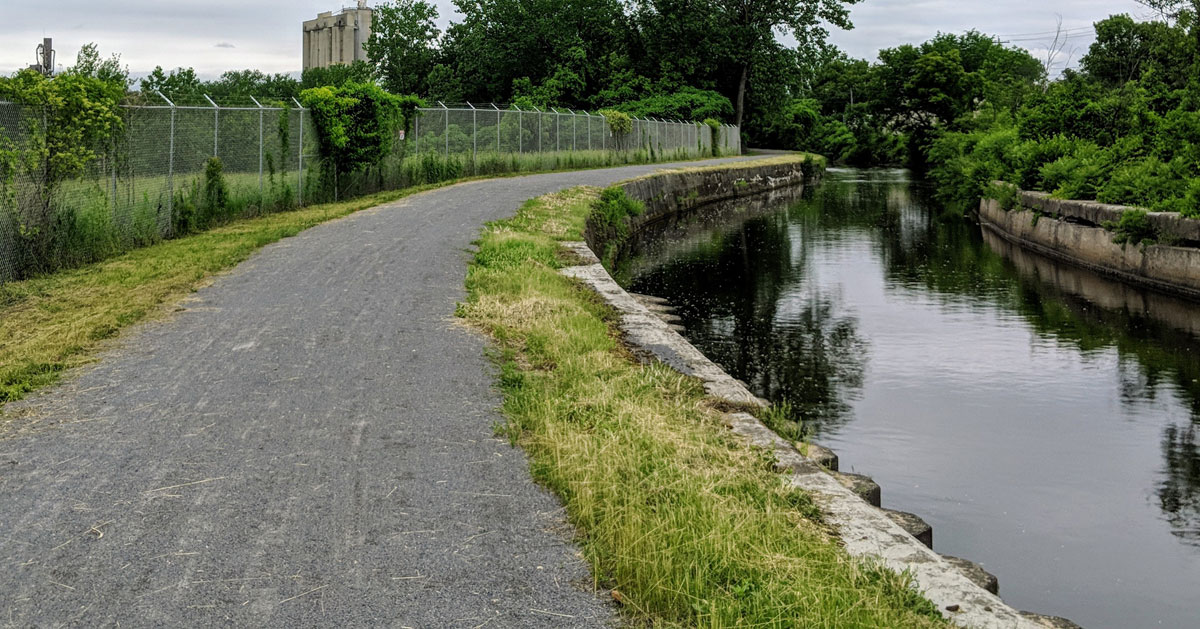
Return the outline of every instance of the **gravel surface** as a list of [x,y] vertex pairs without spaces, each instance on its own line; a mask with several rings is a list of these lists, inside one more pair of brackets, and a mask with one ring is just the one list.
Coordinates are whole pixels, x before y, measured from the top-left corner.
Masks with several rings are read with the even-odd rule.
[[482,337],[454,323],[470,249],[484,222],[508,216],[530,197],[577,185],[603,185],[663,167],[639,166],[473,182],[427,192],[319,226],[266,248],[186,301],[169,320],[139,326],[91,367],[80,370],[61,385],[3,410],[14,419],[0,443],[0,623],[15,626],[189,626],[590,627],[616,624],[616,610],[604,595],[592,592],[590,573],[571,540],[559,500],[532,483],[523,453],[494,436],[499,398]]

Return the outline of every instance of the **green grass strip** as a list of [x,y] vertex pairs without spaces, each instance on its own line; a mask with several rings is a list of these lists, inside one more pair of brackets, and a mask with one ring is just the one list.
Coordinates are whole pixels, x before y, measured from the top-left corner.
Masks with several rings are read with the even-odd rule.
[[849,557],[822,524],[811,497],[787,485],[766,456],[732,436],[698,382],[659,364],[639,364],[621,346],[612,311],[581,285],[560,275],[561,240],[578,240],[598,190],[579,188],[529,201],[513,218],[488,225],[467,276],[468,299],[457,314],[495,338],[506,425],[500,429],[529,453],[533,476],[561,497],[599,589],[611,589],[632,622],[668,627],[948,627],[932,604],[916,593],[910,578]]

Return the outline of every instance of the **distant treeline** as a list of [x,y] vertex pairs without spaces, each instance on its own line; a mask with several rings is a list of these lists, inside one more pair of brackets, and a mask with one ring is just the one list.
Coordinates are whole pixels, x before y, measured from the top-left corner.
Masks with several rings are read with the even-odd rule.
[[1025,50],[1000,44],[995,38],[974,31],[959,35],[942,34],[926,42],[880,51],[878,63],[852,59],[831,49],[812,66],[811,79],[785,113],[762,131],[777,145],[811,150],[854,165],[906,165],[925,173],[937,183],[936,192],[951,210],[975,208],[993,180],[1001,180],[1060,196],[1200,215],[1200,31],[1194,16],[1200,0],[1183,2],[1154,2],[1162,11],[1162,19],[1139,22],[1126,15],[1115,15],[1095,24],[1096,40],[1078,60],[1078,67],[1049,77],[1047,59],[1036,59]]

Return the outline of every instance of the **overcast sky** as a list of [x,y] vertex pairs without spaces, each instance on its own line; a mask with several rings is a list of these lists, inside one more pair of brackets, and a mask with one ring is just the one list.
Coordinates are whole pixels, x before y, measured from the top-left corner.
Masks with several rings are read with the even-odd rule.
[[[34,62],[34,49],[44,36],[53,37],[59,66],[71,65],[81,44],[95,41],[104,55],[117,51],[135,75],[142,75],[158,65],[168,68],[191,66],[208,79],[228,69],[256,68],[270,73],[300,71],[301,22],[325,10],[338,9],[342,0],[121,0],[63,0],[53,3],[0,0],[0,73],[7,74]],[[874,59],[877,49],[926,40],[937,32],[960,32],[974,28],[1027,47],[1040,57],[1056,26],[1056,15],[1061,15],[1064,28],[1073,35],[1067,46],[1076,49],[1074,60],[1084,53],[1091,40],[1090,24],[1111,14],[1124,12],[1143,17],[1148,12],[1133,0],[865,0],[851,11],[856,28],[850,32],[834,31],[831,40],[853,56]],[[443,28],[454,15],[449,0],[438,0]]]

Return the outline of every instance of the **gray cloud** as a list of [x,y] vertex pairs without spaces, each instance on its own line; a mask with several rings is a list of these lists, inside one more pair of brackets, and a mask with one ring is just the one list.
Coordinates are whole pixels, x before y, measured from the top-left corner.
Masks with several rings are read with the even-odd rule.
[[222,42],[214,45],[215,48],[223,48],[232,49],[237,47],[232,44],[227,42]]

